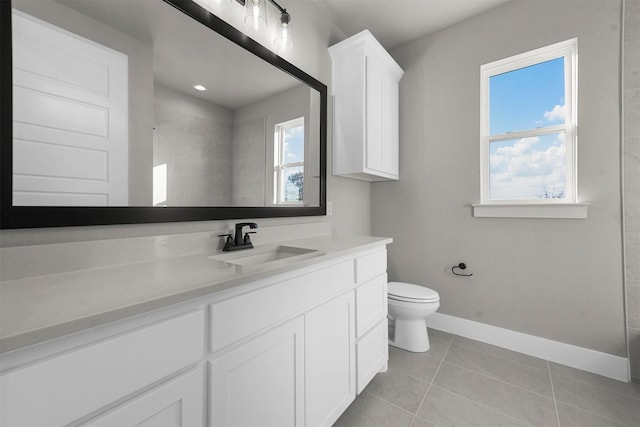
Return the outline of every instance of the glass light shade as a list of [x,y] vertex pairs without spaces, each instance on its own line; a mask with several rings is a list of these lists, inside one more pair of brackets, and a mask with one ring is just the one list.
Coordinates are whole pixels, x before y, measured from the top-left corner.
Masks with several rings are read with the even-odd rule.
[[293,32],[291,22],[291,16],[287,12],[283,12],[280,16],[280,25],[277,31],[276,37],[274,43],[277,52],[281,52],[289,50],[293,48]]
[[194,0],[195,4],[196,3],[207,10],[211,12],[215,11],[217,7],[219,7],[223,0]]
[[269,0],[247,0],[246,13],[244,20],[245,25],[250,28],[254,31],[259,31],[264,30],[267,26],[267,13],[266,2]]

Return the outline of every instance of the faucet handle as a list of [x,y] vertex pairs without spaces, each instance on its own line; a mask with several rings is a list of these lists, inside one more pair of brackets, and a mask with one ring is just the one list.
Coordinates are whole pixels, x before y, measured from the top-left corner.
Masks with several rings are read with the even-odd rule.
[[224,251],[228,251],[230,247],[234,245],[234,244],[231,232],[226,234],[219,234],[218,237],[226,237],[225,244],[223,250]]
[[256,234],[256,232],[254,230],[253,232],[249,231],[251,232],[246,232],[244,236],[244,243],[245,245],[252,244],[249,234]]

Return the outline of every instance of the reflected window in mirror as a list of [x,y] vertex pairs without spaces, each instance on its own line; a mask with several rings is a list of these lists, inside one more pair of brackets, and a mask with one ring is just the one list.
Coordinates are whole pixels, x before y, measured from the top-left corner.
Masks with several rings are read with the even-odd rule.
[[304,170],[305,148],[304,137],[305,133],[304,120],[304,116],[296,119],[281,123],[276,124],[274,135],[274,204],[302,204],[304,200]]

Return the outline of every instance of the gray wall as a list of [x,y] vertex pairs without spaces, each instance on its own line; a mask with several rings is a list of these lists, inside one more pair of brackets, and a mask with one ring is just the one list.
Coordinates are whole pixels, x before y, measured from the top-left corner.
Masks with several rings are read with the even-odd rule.
[[167,164],[167,206],[231,206],[232,176],[232,137],[233,111],[187,94],[156,84],[154,88],[155,101],[154,106],[155,122],[154,148],[153,153],[154,167],[163,164]]
[[[400,87],[400,181],[372,184],[372,234],[394,236],[389,253],[389,279],[423,284],[440,292],[442,313],[621,356],[626,356],[623,295],[621,224],[619,68],[621,1],[549,1],[528,0],[512,2],[390,52],[406,72]],[[579,62],[579,113],[578,184],[580,201],[590,202],[587,220],[473,218],[470,205],[479,202],[480,65],[488,62],[578,36]],[[452,276],[450,267],[462,261],[466,262],[474,276],[466,278]]]
[[263,114],[235,121],[233,129],[232,168],[232,198],[233,206],[265,206],[267,184],[265,179],[266,169],[266,145],[268,141],[268,135],[266,123],[267,116]]
[[624,152],[625,236],[626,262],[627,316],[631,366],[631,374],[635,382],[640,382],[640,0],[625,0],[624,35],[624,79],[623,106],[625,114],[624,119]]
[[[0,230],[0,246],[4,247],[64,242],[156,235],[226,229],[233,224],[234,220],[179,223],[130,225],[118,226],[67,227],[44,229],[14,230]],[[346,37],[331,21],[327,13],[311,2],[291,2],[286,7],[295,19],[295,45],[293,50],[283,56],[288,60],[325,84],[330,85],[331,63],[327,47],[332,44]],[[331,222],[334,233],[341,235],[370,234],[370,185],[364,182],[329,176],[327,184],[327,197],[333,204],[333,216],[268,219],[259,219],[260,224],[296,224],[323,221]],[[238,28],[242,29],[243,9],[233,3],[220,16]],[[269,33],[257,40],[266,46],[272,46],[273,38]],[[331,158],[332,121],[329,121],[328,141],[329,159]],[[152,117],[148,117],[149,131],[151,133]],[[331,174],[331,162],[328,161],[328,173]],[[331,116],[331,102],[329,102],[329,120]]]

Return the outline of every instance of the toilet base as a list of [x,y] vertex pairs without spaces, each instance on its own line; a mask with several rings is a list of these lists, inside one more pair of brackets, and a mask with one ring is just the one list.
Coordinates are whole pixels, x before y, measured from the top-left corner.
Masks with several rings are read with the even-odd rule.
[[425,352],[430,349],[430,345],[427,330],[425,319],[416,319],[410,320],[394,319],[395,327],[389,331],[389,345],[412,352]]

